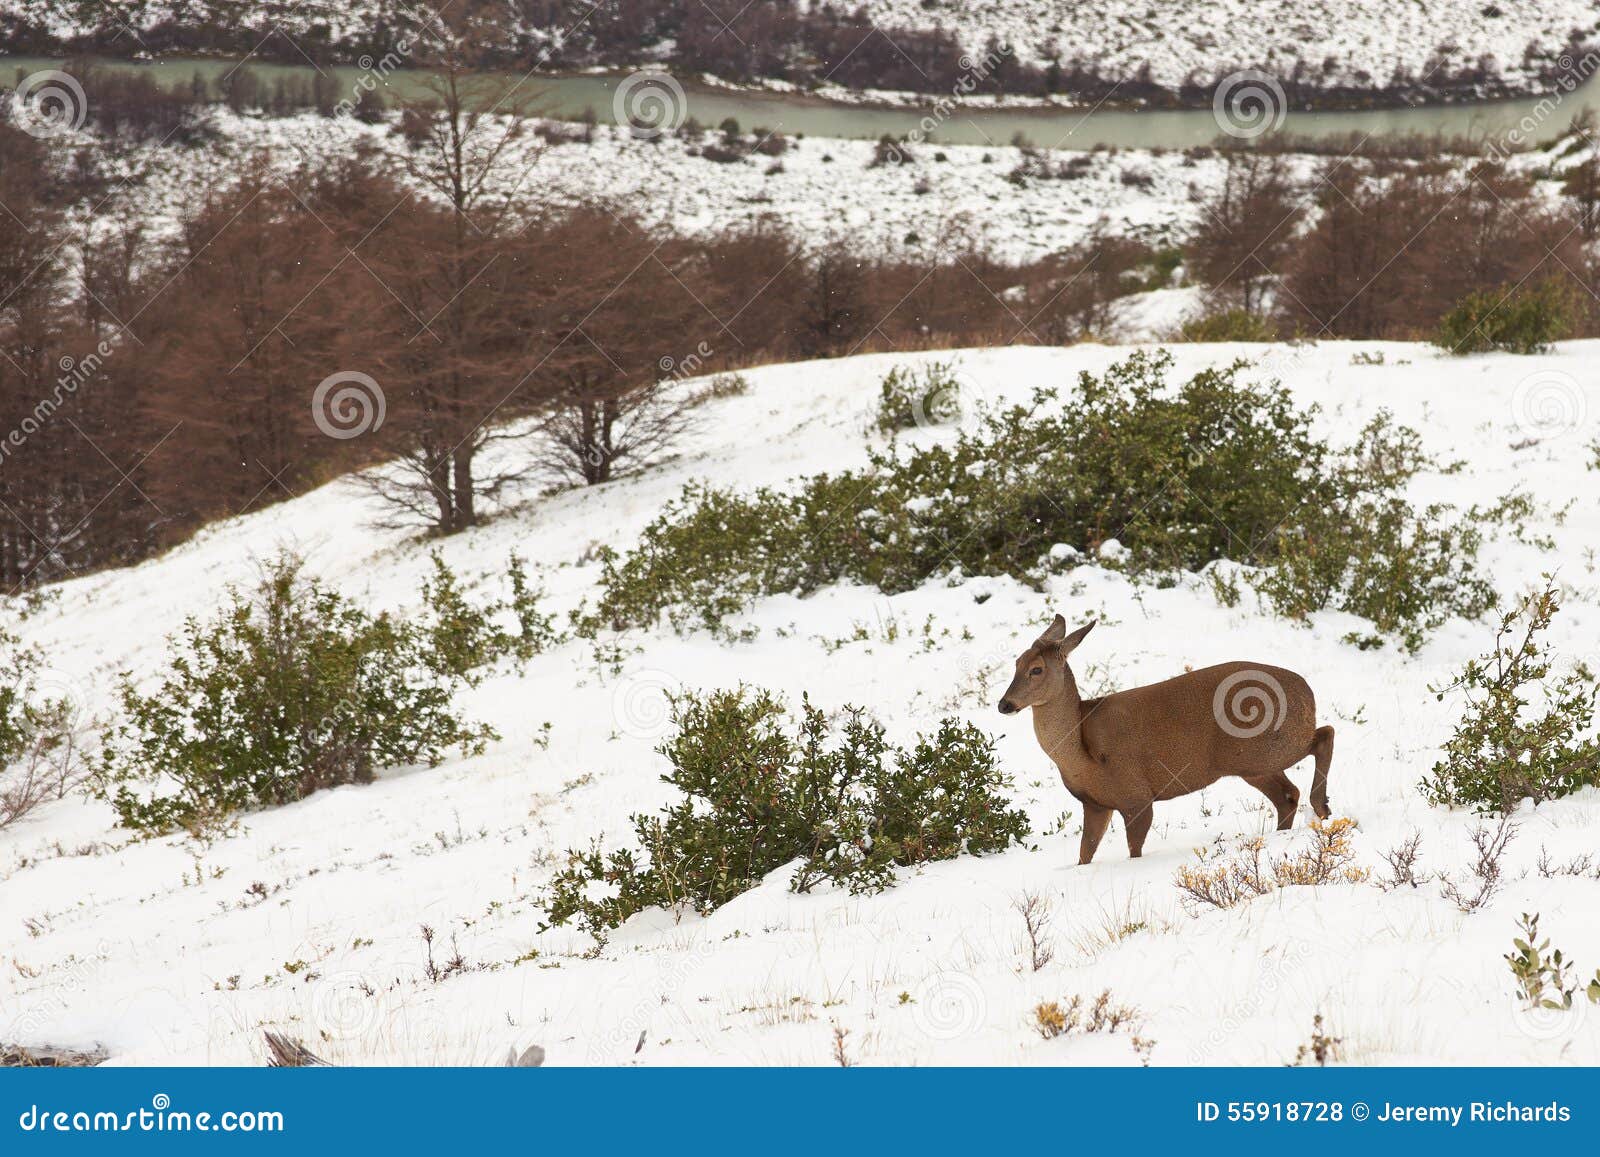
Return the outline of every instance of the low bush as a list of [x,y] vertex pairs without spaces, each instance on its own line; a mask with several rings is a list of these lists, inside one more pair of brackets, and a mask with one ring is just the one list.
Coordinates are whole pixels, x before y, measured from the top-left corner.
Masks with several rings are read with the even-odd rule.
[[1357,824],[1349,818],[1310,821],[1310,844],[1293,853],[1273,859],[1265,857],[1265,841],[1257,836],[1241,841],[1233,853],[1224,855],[1205,848],[1197,850],[1198,864],[1180,868],[1174,881],[1194,906],[1227,909],[1287,886],[1314,886],[1339,883],[1360,883],[1368,879],[1368,871],[1355,865],[1355,855],[1351,840]]
[[257,589],[247,595],[231,589],[223,613],[206,623],[191,618],[177,637],[169,666],[148,689],[125,674],[119,691],[124,719],[106,739],[99,790],[113,804],[123,825],[142,832],[207,831],[240,811],[298,800],[324,787],[369,782],[380,768],[424,762],[435,766],[450,747],[479,753],[493,732],[462,720],[452,705],[453,692],[467,681],[461,651],[438,640],[461,640],[452,630],[368,613],[314,579],[303,577],[299,561],[285,556],[267,567]]
[[692,485],[644,530],[634,550],[603,556],[602,595],[583,623],[586,629],[654,626],[664,613],[678,630],[715,628],[765,594],[808,593],[835,581],[853,580],[896,594],[941,574],[1009,575],[1037,585],[1060,565],[1058,543],[1077,548],[1067,559],[1080,561],[1114,538],[1125,548],[1117,565],[1137,574],[1168,575],[1227,558],[1256,567],[1250,580],[1275,609],[1297,618],[1329,606],[1363,616],[1413,649],[1426,632],[1451,615],[1476,616],[1491,605],[1493,592],[1476,567],[1483,512],[1411,506],[1402,490],[1429,462],[1415,433],[1379,416],[1350,448],[1337,449],[1312,434],[1312,411],[1298,409],[1282,387],[1242,382],[1243,364],[1200,372],[1173,391],[1166,387],[1170,356],[1139,353],[1097,376],[1084,372],[1072,397],[1039,389],[1030,404],[988,413],[948,444],[876,453],[866,469],[808,477],[793,491],[761,489],[747,495]]
[[84,771],[76,709],[68,697],[52,697],[39,683],[44,658],[37,648],[23,646],[19,640],[0,627],[0,829],[12,824],[45,802],[62,797],[81,782]]
[[[459,580],[436,551],[431,555],[432,575],[421,584],[426,614],[422,620],[436,668],[465,679],[475,670],[509,657],[522,664],[562,639],[553,616],[542,613],[538,604],[544,591],[530,584],[523,561],[513,553],[508,566],[509,598],[476,605],[465,596]],[[507,629],[508,622],[516,625],[514,632]]]
[[1268,342],[1278,340],[1278,329],[1270,320],[1240,308],[1230,308],[1187,319],[1180,328],[1178,336],[1182,342]]
[[1055,1001],[1042,1002],[1034,1009],[1034,1027],[1046,1040],[1078,1032],[1091,1033],[1115,1033],[1125,1028],[1136,1028],[1142,1016],[1137,1007],[1115,1003],[1110,990],[1106,989],[1091,1003],[1086,1003],[1081,996],[1075,995],[1065,1004]]
[[919,368],[896,366],[882,381],[874,424],[879,432],[889,434],[904,429],[944,424],[956,420],[962,413],[960,386],[952,363],[934,362]]
[[1471,292],[1442,318],[1433,342],[1453,353],[1464,354],[1498,350],[1530,355],[1547,350],[1553,342],[1572,335],[1577,312],[1571,292],[1560,279],[1550,278],[1533,285]]
[[1439,700],[1459,692],[1467,706],[1438,760],[1418,786],[1426,799],[1436,805],[1470,807],[1479,812],[1510,813],[1526,798],[1537,804],[1600,783],[1600,741],[1590,735],[1599,687],[1584,672],[1573,670],[1555,677],[1549,648],[1543,639],[1560,607],[1553,583],[1548,583],[1501,617],[1492,652],[1469,662],[1457,678],[1433,690]]
[[858,709],[847,709],[837,730],[808,700],[794,734],[783,704],[767,691],[742,689],[682,697],[673,704],[677,733],[659,749],[672,765],[664,780],[683,792],[683,799],[659,814],[636,814],[631,819],[636,849],[573,851],[551,887],[547,902],[549,925],[573,921],[598,937],[648,906],[712,911],[787,864],[800,861],[790,886],[802,893],[826,881],[857,891],[878,891],[892,883],[895,869],[958,855],[998,852],[1028,835],[1026,817],[1005,802],[1008,780],[996,766],[990,740],[971,726],[946,718],[935,734],[906,749],[888,745],[882,726]]

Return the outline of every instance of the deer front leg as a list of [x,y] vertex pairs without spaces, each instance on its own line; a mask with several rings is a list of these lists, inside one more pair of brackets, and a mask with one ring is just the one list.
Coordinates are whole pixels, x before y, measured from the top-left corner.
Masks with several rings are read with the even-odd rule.
[[1137,807],[1120,810],[1125,825],[1130,858],[1141,858],[1143,845],[1153,819],[1153,801],[1147,800]]
[[1113,809],[1101,806],[1084,799],[1083,829],[1080,845],[1080,866],[1090,863],[1105,833],[1112,815]]

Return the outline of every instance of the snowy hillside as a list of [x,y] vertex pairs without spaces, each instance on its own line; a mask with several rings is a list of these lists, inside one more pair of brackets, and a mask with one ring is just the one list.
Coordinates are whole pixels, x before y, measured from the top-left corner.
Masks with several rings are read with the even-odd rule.
[[1477,0],[1412,0],[1402,4],[1376,5],[1358,0],[1173,0],[1159,4],[1120,0],[1090,5],[1047,0],[867,0],[874,19],[886,25],[916,26],[940,22],[967,45],[983,44],[991,34],[1015,44],[1024,59],[1045,60],[1052,42],[1062,56],[1089,59],[1111,76],[1133,79],[1145,68],[1156,83],[1175,87],[1196,74],[1202,83],[1235,69],[1256,67],[1286,78],[1298,66],[1317,83],[1365,88],[1386,86],[1400,69],[1421,80],[1433,69],[1457,70],[1490,55],[1511,84],[1528,85],[1538,65],[1553,64],[1571,35],[1585,41],[1596,31],[1598,13],[1588,0],[1514,0],[1490,5]]
[[[464,708],[504,736],[483,755],[405,771],[245,817],[237,832],[208,843],[130,840],[105,805],[69,798],[0,833],[0,1042],[107,1047],[117,1064],[259,1064],[263,1028],[282,1028],[334,1062],[498,1064],[510,1049],[542,1044],[552,1064],[832,1064],[836,1027],[851,1061],[866,1064],[1139,1064],[1127,1033],[1042,1039],[1031,1023],[1035,1005],[1107,990],[1138,1009],[1150,1064],[1281,1064],[1291,1059],[1319,1013],[1354,1063],[1600,1063],[1600,1010],[1534,1017],[1516,1011],[1504,962],[1519,912],[1542,912],[1542,928],[1588,974],[1600,961],[1600,879],[1546,870],[1595,851],[1600,791],[1522,812],[1502,892],[1469,916],[1431,886],[1387,892],[1369,883],[1287,888],[1228,911],[1191,912],[1172,879],[1200,845],[1263,833],[1273,853],[1301,846],[1305,824],[1278,835],[1263,799],[1237,780],[1158,807],[1143,860],[1127,860],[1118,820],[1092,866],[1076,866],[1078,810],[1038,747],[1026,717],[995,713],[1013,659],[1054,612],[1101,624],[1073,660],[1088,689],[1126,687],[1225,659],[1260,659],[1304,672],[1338,737],[1330,788],[1335,815],[1356,818],[1358,861],[1382,876],[1383,854],[1420,831],[1423,869],[1465,874],[1474,819],[1427,807],[1415,788],[1459,710],[1426,692],[1490,643],[1489,623],[1449,622],[1415,657],[1341,643],[1357,621],[1328,612],[1299,627],[1251,607],[1222,608],[1202,577],[1160,590],[1087,565],[1035,592],[1009,579],[932,583],[894,598],[854,586],[764,600],[738,625],[757,632],[747,643],[653,631],[630,636],[620,677],[600,668],[591,644],[574,640],[461,696]],[[907,871],[882,895],[790,894],[783,871],[706,918],[646,912],[599,950],[578,930],[540,931],[539,895],[565,848],[626,837],[628,814],[661,805],[666,691],[743,684],[873,709],[901,742],[953,711],[991,732],[1035,832],[1029,847]],[[1422,431],[1428,450],[1467,462],[1461,474],[1421,476],[1416,497],[1470,505],[1525,487],[1541,504],[1527,538],[1491,540],[1484,559],[1506,597],[1557,570],[1566,595],[1556,641],[1562,656],[1591,658],[1600,647],[1600,496],[1588,466],[1600,403],[1592,372],[1600,344],[1586,341],[1536,359],[1496,355],[1448,360],[1428,346],[1367,343],[1288,347],[1176,346],[1177,371],[1261,357],[1330,432],[1346,440],[1381,406]],[[884,372],[931,355],[879,356],[753,370],[748,394],[723,400],[676,459],[608,486],[529,499],[440,549],[465,579],[498,575],[512,549],[535,564],[561,614],[593,595],[596,546],[623,547],[692,478],[746,487],[861,463],[878,440],[866,430]],[[305,497],[209,530],[163,559],[66,583],[17,629],[49,654],[49,685],[103,716],[116,672],[151,673],[164,659],[163,638],[284,545],[304,550],[312,570],[374,607],[414,606],[429,547],[398,532],[367,529],[368,493],[342,480]],[[986,399],[1015,399],[1117,361],[1127,350],[1086,346],[962,351],[965,380]],[[1054,960],[1033,970],[1014,903],[1030,892],[1049,903]],[[461,956],[457,974],[430,980],[421,925],[434,929],[436,957]],[[1549,428],[1535,372],[1572,419]]]
[[[1140,150],[1086,153],[1044,149],[1040,164],[1055,170],[1071,164],[1074,179],[1007,179],[1023,158],[1018,147],[918,146],[908,164],[873,165],[873,142],[822,138],[795,139],[782,155],[719,163],[694,154],[700,146],[673,134],[656,140],[635,139],[626,132],[601,126],[592,142],[546,143],[531,137],[528,147],[542,152],[528,182],[539,198],[567,206],[605,201],[649,224],[689,235],[706,235],[766,220],[811,246],[852,238],[871,251],[913,253],[966,236],[999,260],[1030,261],[1081,242],[1102,222],[1113,232],[1164,246],[1191,233],[1204,211],[1194,201],[1220,187],[1226,165],[1220,157]],[[242,164],[264,153],[285,173],[304,163],[312,172],[367,142],[394,156],[404,145],[394,132],[347,118],[236,116],[219,107],[212,113],[221,138],[203,152],[172,145],[138,144],[106,162],[159,233],[200,186],[235,182]],[[80,137],[87,144],[97,140],[86,130]]]
[[[1540,73],[1571,68],[1558,60],[1572,38],[1587,42],[1600,26],[1600,17],[1590,0],[1414,0],[1381,6],[1360,0],[1169,0],[1163,4],[1116,0],[1091,5],[1050,0],[867,0],[865,11],[881,29],[949,30],[968,51],[977,51],[995,36],[1025,62],[1042,64],[1055,55],[1092,64],[1104,77],[1132,81],[1146,73],[1157,84],[1174,88],[1194,78],[1204,85],[1235,69],[1262,68],[1284,78],[1297,72],[1308,84],[1370,90],[1388,88],[1400,73],[1423,84],[1491,60],[1511,92],[1548,88]],[[369,46],[376,30],[408,27],[412,9],[394,0],[327,0],[313,4],[286,0],[244,5],[222,0],[0,0],[0,16],[22,21],[59,41],[99,35],[125,52],[128,43],[167,24],[250,45],[275,32],[306,45]],[[544,46],[584,36],[588,6],[556,4],[513,16],[516,37],[525,45]],[[662,51],[664,32],[643,20],[637,59]],[[735,35],[749,6],[723,13]]]

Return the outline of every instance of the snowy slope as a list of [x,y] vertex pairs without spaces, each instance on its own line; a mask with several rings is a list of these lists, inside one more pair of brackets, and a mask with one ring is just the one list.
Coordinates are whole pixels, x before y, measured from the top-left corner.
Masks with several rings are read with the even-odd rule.
[[[572,642],[463,696],[468,715],[493,723],[505,738],[480,757],[404,771],[246,818],[237,833],[203,846],[176,839],[132,843],[101,804],[69,799],[0,834],[0,1042],[106,1045],[117,1063],[259,1063],[261,1028],[282,1027],[335,1062],[498,1063],[510,1047],[543,1044],[552,1064],[830,1063],[835,1024],[857,1063],[1139,1063],[1128,1035],[1041,1039],[1028,1023],[1034,1004],[1106,989],[1142,1010],[1153,1064],[1286,1062],[1320,1011],[1354,1062],[1600,1063],[1600,1009],[1532,1020],[1514,1011],[1504,962],[1517,913],[1530,910],[1585,974],[1600,964],[1599,881],[1536,872],[1541,847],[1557,862],[1595,849],[1600,793],[1592,790],[1524,815],[1502,895],[1469,917],[1428,888],[1386,893],[1368,884],[1286,890],[1227,912],[1188,913],[1171,878],[1198,845],[1272,829],[1263,800],[1237,781],[1160,806],[1143,860],[1127,860],[1117,823],[1093,866],[1076,867],[1077,813],[1021,717],[1001,718],[992,706],[1014,657],[1052,610],[1102,623],[1075,659],[1087,687],[1127,686],[1230,657],[1279,662],[1307,673],[1338,736],[1330,787],[1335,811],[1361,821],[1355,843],[1366,865],[1419,829],[1425,869],[1462,871],[1472,819],[1428,809],[1414,788],[1456,712],[1424,690],[1487,645],[1486,624],[1450,623],[1415,657],[1342,645],[1353,619],[1322,613],[1303,629],[1250,608],[1222,609],[1200,579],[1157,591],[1091,566],[1056,580],[1043,597],[1009,580],[974,579],[888,598],[859,587],[764,600],[749,617],[757,638],[731,647],[702,635],[641,634],[620,678],[600,671],[588,646]],[[901,741],[953,710],[993,732],[1035,829],[1034,847],[933,865],[877,897],[789,894],[781,873],[706,919],[645,913],[597,953],[577,931],[539,932],[538,894],[563,848],[625,834],[628,813],[662,804],[663,689],[743,682],[874,709]],[[1600,498],[1586,465],[1600,407],[1592,341],[1537,359],[1491,356],[1446,360],[1425,346],[1331,343],[1299,348],[1177,347],[1178,371],[1263,354],[1301,401],[1321,403],[1323,428],[1344,438],[1383,405],[1424,432],[1429,449],[1468,461],[1462,475],[1419,479],[1417,496],[1488,502],[1523,485],[1547,507],[1533,527],[1556,538],[1554,552],[1511,540],[1490,543],[1486,558],[1508,596],[1556,568],[1568,590],[1557,641],[1574,658],[1600,648]],[[441,549],[466,578],[498,574],[511,549],[542,565],[554,608],[564,613],[592,590],[594,545],[622,546],[690,478],[753,485],[864,461],[877,382],[890,365],[932,354],[771,367],[751,373],[751,393],[722,401],[678,459],[609,486],[529,500]],[[293,502],[209,530],[163,559],[69,583],[19,629],[50,652],[53,684],[102,714],[114,672],[153,670],[166,635],[285,544],[301,547],[315,571],[376,606],[406,608],[428,563],[424,544],[364,527],[365,492],[343,480]],[[966,377],[984,395],[1007,399],[1109,364],[1126,350],[1087,346],[961,352]],[[1055,960],[1036,973],[1027,966],[1014,899],[1030,890],[1052,903]],[[1572,422],[1528,446],[1534,372],[1560,384]],[[436,954],[459,950],[470,971],[435,984],[425,977],[421,924],[436,929]],[[1104,925],[1139,926],[1114,944],[1099,941]],[[1274,852],[1298,845],[1299,831],[1267,837]],[[837,646],[862,623],[871,638]]]
[[[1195,198],[1210,195],[1222,182],[1226,163],[1219,157],[1139,150],[1085,154],[1043,149],[1043,162],[1055,169],[1071,157],[1086,157],[1075,180],[1029,178],[1020,185],[1006,179],[1022,158],[1018,147],[918,146],[911,164],[872,166],[873,142],[822,138],[799,139],[778,159],[758,155],[729,165],[692,155],[693,144],[673,135],[651,142],[602,126],[592,143],[528,144],[540,154],[522,191],[560,205],[611,203],[653,226],[688,235],[709,235],[761,221],[777,224],[808,246],[849,239],[862,249],[917,255],[962,236],[1001,260],[1030,261],[1081,242],[1102,222],[1114,233],[1171,245],[1192,232],[1204,212]],[[174,215],[207,184],[236,182],[244,162],[264,153],[286,174],[302,163],[310,170],[349,153],[363,140],[391,154],[402,146],[394,133],[346,118],[237,116],[218,108],[213,115],[221,138],[202,151],[155,143],[131,147],[106,162],[156,234],[170,229]],[[1314,159],[1300,159],[1307,172]]]
[[1411,0],[1377,5],[1366,0],[1166,0],[1158,5],[1137,0],[1106,0],[1091,5],[1060,0],[867,0],[867,10],[884,26],[946,26],[967,46],[983,45],[991,34],[1014,44],[1024,59],[1043,60],[1052,41],[1063,57],[1082,57],[1113,77],[1133,79],[1146,67],[1155,83],[1176,87],[1196,73],[1203,83],[1238,68],[1262,68],[1284,78],[1299,64],[1316,83],[1383,88],[1402,67],[1420,80],[1436,60],[1453,70],[1491,55],[1508,81],[1527,84],[1535,62],[1554,62],[1573,32],[1584,38],[1595,31],[1599,14],[1589,0],[1505,0],[1491,5],[1478,0]]
[[[1235,69],[1255,67],[1286,77],[1299,66],[1313,83],[1382,90],[1400,68],[1422,80],[1438,65],[1452,72],[1491,56],[1511,89],[1526,91],[1538,88],[1538,69],[1554,65],[1573,34],[1586,39],[1600,27],[1600,16],[1591,0],[1413,0],[1385,5],[1359,0],[1107,0],[1092,4],[1050,0],[866,0],[865,11],[882,30],[947,28],[967,50],[979,50],[992,36],[1012,45],[1019,58],[1038,64],[1050,58],[1052,46],[1062,57],[1082,59],[1112,78],[1135,79],[1145,71],[1158,84],[1175,87],[1197,75],[1204,84]],[[362,44],[380,26],[407,28],[409,7],[391,0],[274,0],[246,5],[227,0],[0,0],[0,15],[22,19],[60,39],[100,32],[127,42],[168,21],[185,28],[213,28],[261,38],[274,30],[309,43]],[[583,32],[586,4],[523,17],[516,30],[523,42],[536,44]],[[735,35],[744,11],[730,17]]]

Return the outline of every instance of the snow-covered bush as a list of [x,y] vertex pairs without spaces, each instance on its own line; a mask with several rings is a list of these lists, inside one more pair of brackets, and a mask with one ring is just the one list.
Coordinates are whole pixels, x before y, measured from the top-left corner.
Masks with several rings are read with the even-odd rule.
[[287,803],[326,787],[369,782],[380,768],[417,763],[437,764],[450,746],[477,753],[494,733],[463,721],[452,705],[453,694],[467,679],[452,655],[438,653],[429,627],[367,612],[300,571],[299,561],[286,557],[268,566],[257,589],[248,596],[232,589],[224,611],[206,624],[190,618],[176,640],[168,668],[148,690],[125,674],[119,691],[124,718],[107,740],[102,759],[100,791],[113,803],[124,826],[146,832],[209,829],[241,810]]
[[1434,690],[1437,697],[1460,692],[1468,705],[1437,763],[1419,785],[1424,797],[1436,805],[1473,807],[1476,811],[1509,813],[1527,798],[1537,803],[1569,794],[1583,787],[1600,785],[1600,740],[1591,734],[1598,688],[1590,674],[1576,669],[1554,677],[1549,649],[1543,638],[1560,606],[1554,584],[1548,584],[1502,616],[1491,653],[1470,661],[1456,679]]
[[[459,580],[437,551],[431,555],[432,575],[421,586],[427,613],[422,622],[434,655],[434,666],[464,678],[477,669],[510,656],[522,664],[562,639],[554,623],[554,617],[540,612],[541,589],[530,584],[523,561],[513,553],[508,564],[507,579],[511,589],[510,598],[477,605],[466,597]],[[515,633],[503,625],[508,620],[516,623]]]
[[809,592],[845,578],[899,593],[942,573],[1011,576],[1040,583],[1053,567],[1052,548],[1068,543],[1083,561],[1112,538],[1126,548],[1116,565],[1134,573],[1161,577],[1226,558],[1252,566],[1248,579],[1279,612],[1298,618],[1328,606],[1361,615],[1414,649],[1427,631],[1451,615],[1478,616],[1491,605],[1493,592],[1475,567],[1484,514],[1436,505],[1418,510],[1404,496],[1405,483],[1431,462],[1419,451],[1417,435],[1380,417],[1351,448],[1337,449],[1311,433],[1312,411],[1297,409],[1285,389],[1241,381],[1244,364],[1204,370],[1172,390],[1165,380],[1171,357],[1138,353],[1097,376],[1084,372],[1070,398],[1041,388],[1030,403],[986,415],[948,444],[879,453],[866,470],[810,477],[789,493],[764,488],[748,495],[692,486],[644,530],[635,550],[603,559],[602,594],[586,628],[652,625],[665,612],[677,628],[715,627],[763,594]]
[[896,366],[882,380],[874,424],[879,433],[892,434],[899,430],[940,424],[954,420],[961,415],[960,385],[951,363],[933,362],[921,368]]
[[74,707],[69,698],[51,696],[38,684],[44,656],[35,648],[23,646],[19,640],[0,627],[0,829],[8,826],[50,799],[59,799],[83,779],[82,756]]
[[882,726],[858,709],[847,709],[837,735],[825,715],[807,701],[797,734],[790,734],[788,712],[771,692],[743,688],[682,697],[673,705],[677,734],[660,748],[673,767],[663,779],[685,793],[683,799],[659,814],[638,814],[631,818],[637,849],[573,851],[546,899],[550,925],[576,920],[597,936],[646,907],[715,909],[790,862],[800,861],[790,884],[799,893],[829,881],[856,891],[878,891],[892,884],[895,867],[1002,850],[1028,835],[1027,819],[1003,795],[1010,781],[995,765],[991,740],[971,726],[949,718],[910,749],[888,745]]
[[1442,318],[1434,342],[1452,353],[1463,354],[1498,350],[1530,355],[1545,351],[1555,342],[1571,335],[1577,310],[1571,291],[1560,279],[1550,278],[1531,286],[1473,291]]

